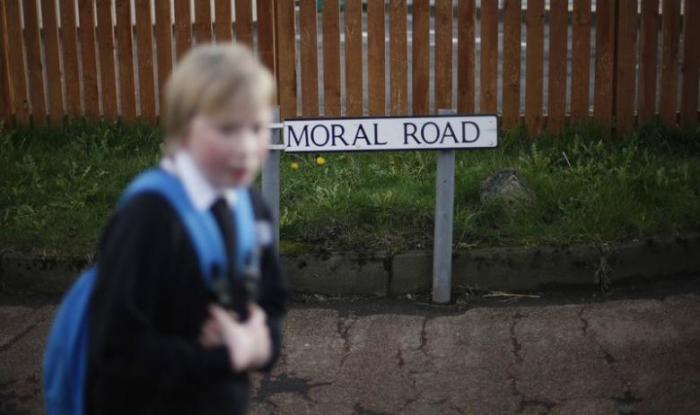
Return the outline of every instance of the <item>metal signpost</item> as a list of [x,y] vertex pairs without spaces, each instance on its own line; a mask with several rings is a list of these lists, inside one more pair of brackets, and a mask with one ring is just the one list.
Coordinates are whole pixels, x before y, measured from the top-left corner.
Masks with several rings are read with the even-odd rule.
[[263,194],[272,208],[275,221],[275,235],[279,243],[279,161],[281,151],[296,153],[342,152],[353,151],[406,151],[429,150],[438,151],[436,189],[433,277],[433,302],[446,303],[450,301],[451,287],[451,268],[454,198],[455,149],[471,149],[494,148],[498,146],[498,120],[496,115],[456,115],[454,110],[440,110],[438,116],[419,116],[379,117],[291,119],[279,124],[279,112],[277,108],[273,130],[273,142],[270,156],[263,170]]
[[[451,149],[446,150],[438,150],[437,160],[435,216],[434,233],[433,278],[432,301],[438,303],[448,303],[451,297],[452,255],[453,222],[454,214],[454,190],[455,152]],[[454,114],[453,110],[440,110],[438,114]]]
[[262,177],[262,194],[267,203],[270,208],[273,220],[274,236],[276,242],[275,246],[279,247],[279,218],[280,182],[280,161],[281,151],[284,151],[284,144],[282,138],[282,130],[283,124],[280,123],[280,111],[279,106],[275,106],[273,112],[273,122],[271,126],[272,134],[270,149],[267,159],[263,166]]

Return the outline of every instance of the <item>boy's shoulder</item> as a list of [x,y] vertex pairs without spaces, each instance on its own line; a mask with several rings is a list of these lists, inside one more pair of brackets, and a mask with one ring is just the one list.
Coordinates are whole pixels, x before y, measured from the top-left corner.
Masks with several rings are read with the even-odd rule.
[[173,208],[165,196],[157,192],[150,192],[142,192],[129,198],[119,207],[114,210],[116,214],[134,215],[139,216],[153,214],[153,215],[175,213]]
[[114,210],[110,221],[112,225],[117,225],[139,230],[143,231],[153,229],[170,227],[173,221],[176,217],[176,212],[164,196],[155,192],[145,192],[140,194],[135,195],[127,200],[119,207]]
[[133,196],[117,209],[113,211],[102,232],[99,241],[100,253],[107,247],[123,246],[128,247],[157,244],[161,241],[177,241],[182,233],[178,228],[176,213],[167,200],[157,193],[144,193]]

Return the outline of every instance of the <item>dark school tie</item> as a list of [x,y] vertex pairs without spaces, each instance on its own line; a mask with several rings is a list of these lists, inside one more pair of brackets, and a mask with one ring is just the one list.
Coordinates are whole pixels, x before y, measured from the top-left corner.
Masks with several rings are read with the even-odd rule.
[[231,211],[227,202],[224,197],[218,197],[212,205],[211,209],[220,231],[224,244],[224,249],[228,265],[226,274],[215,275],[213,281],[213,286],[219,302],[227,308],[231,308],[232,304],[231,292],[231,288],[233,281],[233,271],[235,263],[235,239],[234,227],[231,214]]
[[224,307],[234,310],[241,316],[241,320],[245,321],[248,317],[248,305],[251,296],[248,289],[241,278],[236,278],[236,241],[235,237],[236,227],[233,218],[233,213],[229,205],[224,197],[219,197],[211,207],[212,212],[221,231],[224,242],[228,265],[226,275],[220,276],[214,280],[213,284],[219,301]]
[[232,219],[232,212],[225,198],[220,196],[213,204],[211,208],[220,230],[224,241],[226,254],[229,265],[229,270],[228,274],[231,276],[236,257],[235,248],[235,226]]

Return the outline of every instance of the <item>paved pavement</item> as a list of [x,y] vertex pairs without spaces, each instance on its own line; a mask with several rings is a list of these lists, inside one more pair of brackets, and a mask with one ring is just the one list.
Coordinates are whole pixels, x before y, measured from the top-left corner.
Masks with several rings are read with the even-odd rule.
[[[590,292],[540,293],[540,298],[461,296],[456,305],[440,307],[422,303],[422,299],[402,300],[303,298],[296,301],[287,319],[285,345],[281,361],[270,376],[254,378],[252,414],[510,414],[698,414],[700,394],[700,275],[653,285],[632,286],[607,296]],[[0,295],[0,414],[41,414],[40,387],[40,360],[45,337],[55,310],[55,299]]]

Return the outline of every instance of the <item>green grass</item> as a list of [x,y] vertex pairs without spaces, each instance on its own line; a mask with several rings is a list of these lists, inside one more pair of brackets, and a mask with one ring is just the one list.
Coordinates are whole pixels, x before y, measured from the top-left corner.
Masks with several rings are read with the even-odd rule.
[[0,247],[23,251],[57,253],[72,255],[91,253],[121,190],[134,174],[158,160],[159,144],[162,140],[158,132],[148,126],[115,126],[107,124],[94,124],[74,123],[59,129],[21,129],[4,131],[0,140],[0,233]]
[[[626,137],[612,137],[591,126],[571,128],[558,137],[543,136],[531,141],[519,130],[501,138],[499,149],[457,152],[455,210],[455,244],[466,247],[615,241],[697,228],[700,223],[700,131],[667,130],[652,124]],[[88,123],[74,123],[58,129],[5,129],[0,138],[0,249],[80,255],[91,253],[122,189],[137,172],[158,162],[161,133],[151,127]],[[281,232],[284,250],[295,251],[310,246],[341,250],[374,250],[399,251],[432,246],[436,155],[432,152],[326,154],[323,167],[316,164],[313,156],[284,154],[282,160]],[[490,172],[503,168],[519,169],[538,197],[534,207],[513,216],[498,203],[482,205],[479,200],[479,184]],[[299,170],[290,169],[291,162],[298,162]]]

